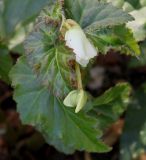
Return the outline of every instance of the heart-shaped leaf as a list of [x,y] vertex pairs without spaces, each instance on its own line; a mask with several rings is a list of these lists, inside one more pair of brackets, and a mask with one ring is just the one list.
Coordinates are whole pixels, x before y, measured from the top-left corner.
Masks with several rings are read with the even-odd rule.
[[10,75],[12,79],[15,89],[14,98],[18,104],[17,108],[20,115],[21,119],[24,124],[30,124],[36,127],[44,136],[47,142],[55,146],[57,149],[66,153],[71,153],[75,150],[86,150],[92,152],[104,152],[109,151],[109,147],[102,143],[100,139],[101,135],[101,131],[97,129],[96,119],[93,118],[82,113],[77,113],[79,114],[74,113],[74,110],[64,106],[62,102],[57,98],[52,95],[46,86],[43,86],[39,78],[34,74],[26,61],[26,57],[21,57],[18,61],[14,68],[12,70]]

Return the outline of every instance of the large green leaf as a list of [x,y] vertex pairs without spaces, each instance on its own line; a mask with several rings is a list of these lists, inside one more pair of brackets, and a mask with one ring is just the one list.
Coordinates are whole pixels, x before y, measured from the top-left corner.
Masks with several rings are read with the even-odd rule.
[[[59,41],[59,26],[50,21],[49,26],[46,21],[47,17],[49,19],[51,18],[45,13],[43,13],[43,15],[39,20],[34,30],[28,37],[25,42],[25,47],[27,58],[28,61],[34,72],[41,80],[43,84],[44,85],[48,87],[52,92],[52,93],[61,98],[68,93],[71,88],[73,87],[76,80],[76,75],[74,72],[74,70],[71,65],[71,61],[74,61],[74,57],[72,52],[67,48],[66,49],[65,44]],[[60,19],[60,15],[56,15],[56,23]]]
[[69,108],[64,106],[62,102],[51,94],[47,87],[42,84],[39,78],[35,75],[34,75],[27,62],[25,57],[21,57],[18,61],[14,68],[12,70],[10,75],[12,79],[14,88],[15,86],[14,98],[18,104],[17,108],[20,115],[21,119],[24,124],[30,124],[36,127],[44,136],[47,142],[55,146],[57,149],[66,153],[70,153],[76,150],[86,150],[92,152],[104,152],[109,150],[109,148],[101,142],[100,138],[101,134],[100,130],[95,129],[96,125],[96,119],[90,117],[82,113],[76,114],[73,110]]
[[9,51],[8,50],[5,46],[1,45],[0,46],[0,79],[4,80],[5,82],[9,83],[9,79],[8,74],[12,66],[12,59],[10,55],[9,56]]
[[134,95],[130,105],[129,104],[128,110],[126,116],[125,125],[121,140],[121,155],[120,159],[123,160],[131,160],[137,158],[141,153],[146,152],[146,115],[146,97],[146,89],[142,88],[140,88]]
[[91,30],[95,29],[102,27],[113,26],[125,23],[133,19],[132,17],[120,9],[117,8],[108,3],[97,2],[99,1],[97,0],[91,0],[93,1],[87,0],[66,0],[64,1],[66,17],[69,18],[73,19],[79,23],[85,30]]
[[112,123],[116,121],[123,113],[127,108],[127,106],[129,102],[129,96],[131,89],[130,85],[127,83],[120,83],[106,91],[105,92],[105,93],[98,97],[93,101],[93,111],[94,109],[95,113],[98,113],[98,117],[99,125],[102,129],[104,129]]

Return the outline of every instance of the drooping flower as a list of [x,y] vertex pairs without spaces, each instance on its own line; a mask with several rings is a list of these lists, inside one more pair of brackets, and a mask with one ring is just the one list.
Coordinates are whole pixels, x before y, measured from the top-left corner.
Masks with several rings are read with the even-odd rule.
[[64,100],[64,102],[63,102],[65,106],[70,107],[76,107],[75,112],[76,113],[78,113],[85,105],[87,101],[87,93],[82,89],[80,90],[74,90],[70,92]]
[[65,23],[69,23],[67,24],[70,25],[70,28],[66,31],[65,36],[66,46],[67,46],[72,49],[73,49],[73,51],[76,55],[76,60],[81,66],[86,67],[89,62],[90,59],[96,56],[98,51],[97,50],[89,40],[86,36],[84,32],[78,24],[74,21],[69,19],[68,21],[67,19]]

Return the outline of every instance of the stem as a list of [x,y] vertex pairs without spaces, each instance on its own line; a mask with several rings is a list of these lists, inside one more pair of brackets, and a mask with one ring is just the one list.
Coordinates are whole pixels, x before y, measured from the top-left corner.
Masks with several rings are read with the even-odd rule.
[[78,63],[76,63],[75,67],[77,79],[78,87],[78,89],[83,89],[82,80],[81,76],[80,67]]

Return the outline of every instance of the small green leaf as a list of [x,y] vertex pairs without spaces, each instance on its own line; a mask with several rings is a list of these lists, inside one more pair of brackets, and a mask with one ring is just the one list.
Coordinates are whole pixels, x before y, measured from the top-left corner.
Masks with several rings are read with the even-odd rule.
[[138,56],[141,53],[140,50],[139,46],[134,37],[130,29],[127,28],[123,25],[119,25],[121,26],[116,26],[112,28],[106,29],[101,29],[100,31],[96,31],[91,33],[87,33],[88,38],[92,41],[94,45],[98,48],[101,53],[105,53],[106,54],[108,50],[112,48],[113,49],[118,50],[116,51],[121,51],[121,53]]
[[9,51],[8,50],[5,46],[1,45],[0,46],[0,79],[1,79],[6,82],[9,83],[9,79],[8,74],[12,66],[13,65],[11,56],[9,55]]
[[99,97],[96,98],[93,102],[93,109],[97,114],[98,112],[98,116],[97,118],[99,122],[99,126],[103,129],[107,128],[107,126],[108,126],[117,120],[120,116],[126,109],[129,101],[129,96],[131,89],[130,85],[126,83],[120,83],[106,91],[105,92],[104,94]]
[[126,114],[125,125],[122,136],[121,141],[121,152],[120,160],[129,160],[137,158],[142,153],[146,152],[146,139],[145,141],[146,133],[146,115],[145,117],[146,109],[145,105],[146,103],[146,89],[145,89],[142,87],[135,92],[130,105],[129,106]]
[[114,100],[118,97],[120,97],[120,95],[123,99],[124,100],[129,94],[130,88],[129,84],[125,83],[120,83],[115,86],[104,92],[106,93],[103,94],[99,97],[95,99],[93,105],[96,106],[107,104],[108,104]]
[[123,24],[134,19],[129,15],[125,12],[120,9],[117,8],[108,3],[107,4],[105,3],[99,2],[96,0],[91,0],[93,1],[87,0],[64,0],[66,17],[74,20],[80,24],[82,28],[86,30],[95,30],[102,27],[113,26]]
[[86,150],[90,152],[105,152],[109,151],[109,147],[102,143],[100,139],[101,135],[101,131],[96,128],[96,119],[86,115],[84,113],[80,113],[76,114],[73,110],[64,106],[62,102],[53,95],[50,92],[47,87],[43,86],[40,80],[33,72],[26,61],[26,57],[21,57],[10,73],[10,77],[12,78],[13,84],[15,88],[14,98],[18,104],[17,108],[20,115],[21,119],[24,124],[30,124],[36,127],[43,135],[48,143],[55,146],[57,149],[66,153],[71,153],[77,150]]
[[138,56],[139,54],[140,56],[141,51],[140,53],[140,48],[135,39],[131,30],[123,26],[118,26],[114,28],[114,32],[116,36],[117,36],[123,45],[129,49],[129,52],[131,49],[131,53],[130,54]]

